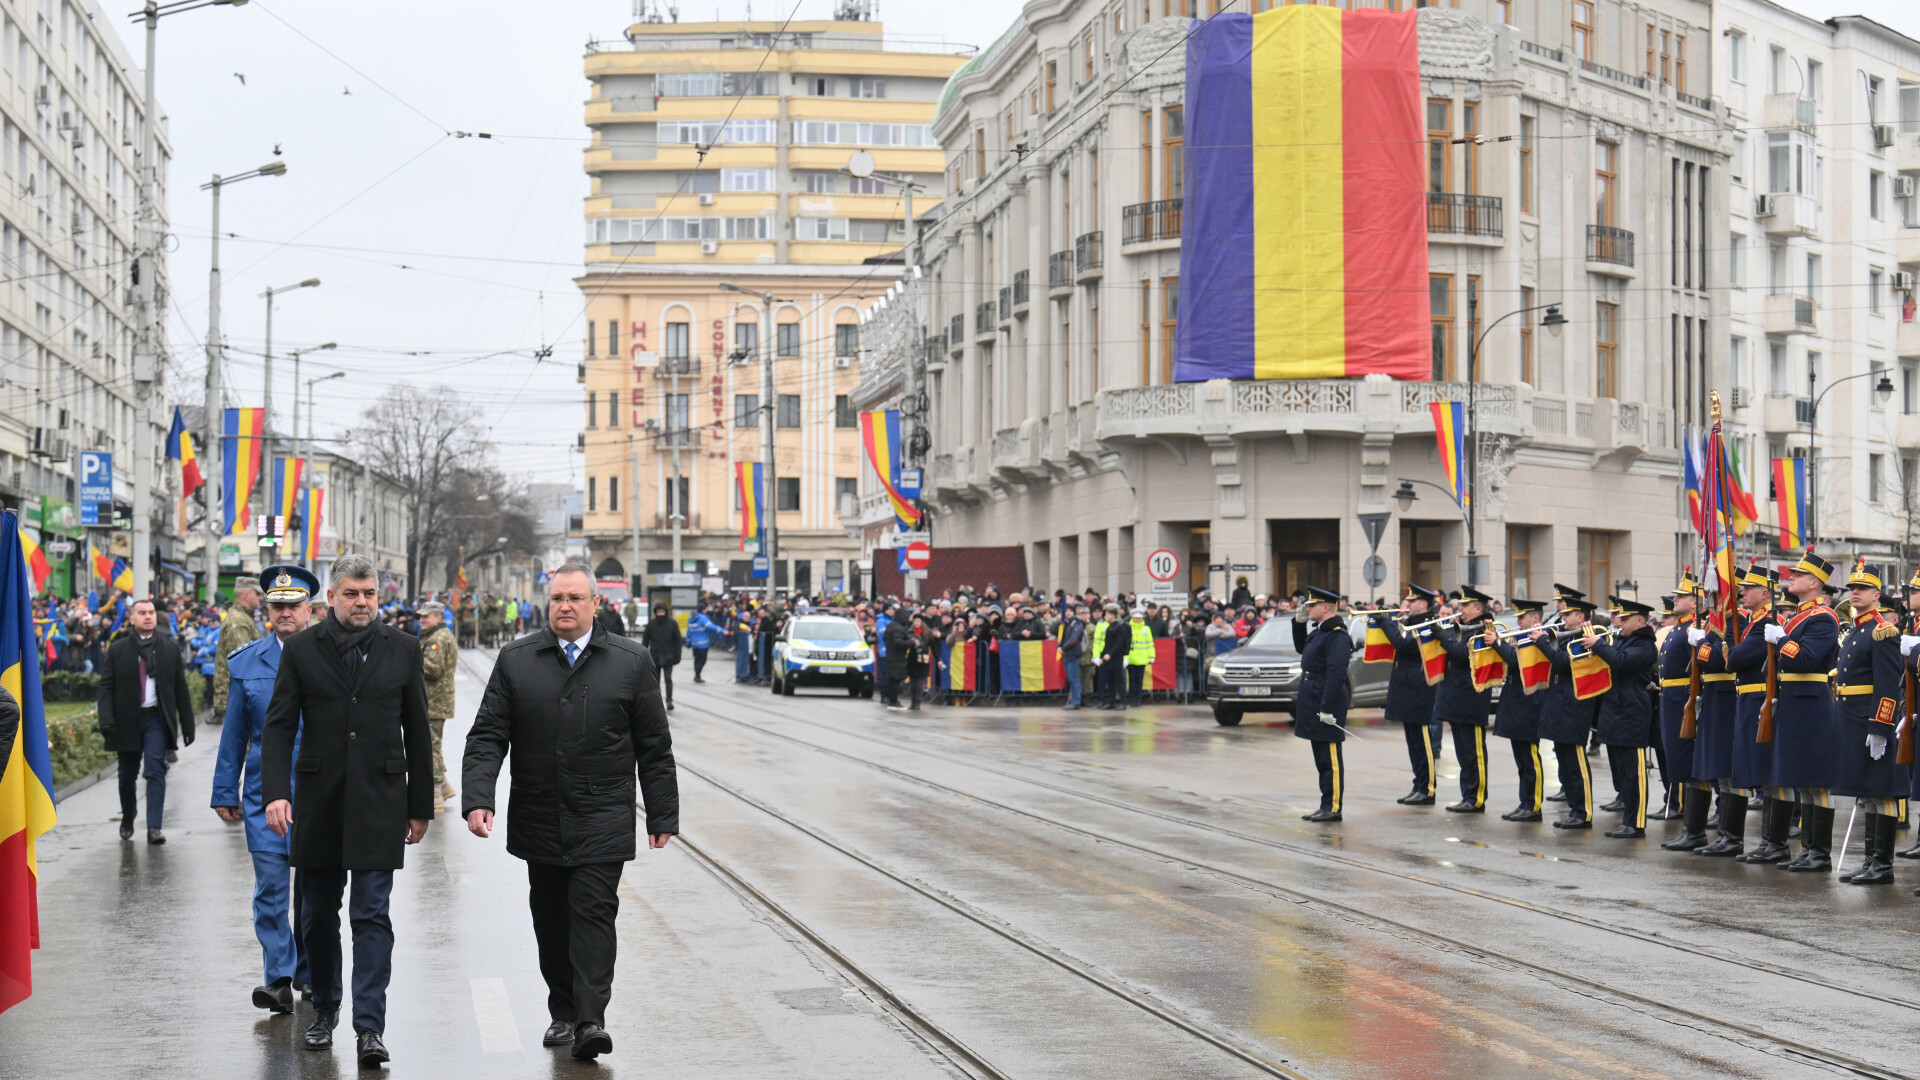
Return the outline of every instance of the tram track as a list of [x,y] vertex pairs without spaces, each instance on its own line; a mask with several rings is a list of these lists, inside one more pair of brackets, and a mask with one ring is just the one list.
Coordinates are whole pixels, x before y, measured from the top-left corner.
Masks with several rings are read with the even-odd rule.
[[[1913,1075],[1574,972],[1398,920],[1346,902],[1071,823],[805,739],[683,700],[679,704],[685,709],[866,768],[1098,842],[1129,850],[1172,865],[1195,869],[1294,902],[1302,902],[1448,950],[1526,972],[1575,992],[1632,1002],[1667,1017],[1684,1017],[1695,1030],[1724,1037],[1762,1053],[1880,1080],[1916,1080]],[[1778,977],[1903,1008],[1920,1010],[1920,1002],[1850,986],[1796,969],[1745,958],[1532,903],[1267,838],[1042,781],[961,758],[788,715],[782,720],[972,769],[1081,800],[1266,847],[1457,893]],[[824,837],[811,828],[682,762],[682,769],[917,892],[950,907],[957,902],[907,879]],[[1017,942],[1060,964],[1036,946],[1012,937]],[[997,933],[1009,936],[1003,927],[989,925]]]

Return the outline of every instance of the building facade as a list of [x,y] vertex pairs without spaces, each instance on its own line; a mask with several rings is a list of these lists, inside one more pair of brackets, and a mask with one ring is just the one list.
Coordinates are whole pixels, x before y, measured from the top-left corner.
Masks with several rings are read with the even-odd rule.
[[[845,402],[860,372],[859,320],[863,309],[899,279],[907,217],[942,198],[944,157],[929,127],[940,90],[963,59],[947,48],[895,41],[854,2],[832,20],[789,23],[635,23],[618,47],[594,47],[586,57],[589,126],[586,271],[580,279],[588,329],[580,378],[584,391],[582,523],[592,565],[638,585],[642,575],[693,572],[749,584],[733,464],[761,460],[761,417],[770,410],[776,423],[777,586],[816,592],[846,589],[861,546],[848,532],[861,468],[855,419]],[[764,401],[762,358],[770,352],[776,390]],[[848,168],[857,150],[871,155],[870,170]]]
[[[947,154],[950,195],[924,244],[932,345],[923,352],[933,443],[927,477],[935,549],[1024,543],[1029,581],[1042,587],[1149,591],[1145,559],[1159,548],[1177,553],[1181,590],[1247,577],[1255,593],[1328,583],[1353,596],[1388,595],[1409,580],[1449,589],[1464,581],[1470,546],[1481,557],[1476,579],[1492,592],[1539,596],[1561,581],[1595,595],[1664,585],[1686,547],[1678,482],[1682,426],[1706,422],[1708,389],[1728,385],[1728,312],[1711,246],[1727,227],[1726,173],[1733,125],[1710,96],[1709,6],[1690,0],[1522,5],[1480,0],[1418,12],[1426,133],[1433,380],[1173,381],[1184,182],[1184,38],[1192,5],[1153,5],[1146,23],[1138,6],[1061,0],[1037,4],[949,83],[933,128]],[[1467,399],[1474,375],[1480,467],[1472,540],[1462,511],[1444,492],[1429,403]],[[1360,515],[1389,515],[1375,546]],[[1546,326],[1546,305],[1557,305],[1565,325]]]

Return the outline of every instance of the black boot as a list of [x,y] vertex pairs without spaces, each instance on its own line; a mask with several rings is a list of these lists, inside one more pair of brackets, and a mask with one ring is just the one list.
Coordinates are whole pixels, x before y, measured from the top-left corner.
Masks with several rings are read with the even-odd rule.
[[1831,851],[1834,809],[1803,805],[1802,850],[1800,857],[1779,866],[1793,872],[1828,873],[1832,871]]
[[[1895,851],[1896,857],[1906,859],[1920,859],[1920,832],[1915,832],[1915,843],[1909,847]],[[1904,828],[1907,822],[1902,820],[1896,828]]]
[[1866,834],[1866,861],[1852,874],[1841,878],[1857,885],[1889,884],[1893,882],[1892,850],[1897,822],[1893,816],[1875,814],[1869,816]]
[[1660,845],[1663,849],[1675,851],[1692,851],[1706,846],[1709,842],[1706,833],[1706,822],[1709,815],[1711,799],[1708,793],[1695,789],[1689,789],[1682,797],[1681,815],[1683,822],[1683,831],[1681,835]]
[[1784,803],[1771,796],[1766,796],[1761,819],[1761,843],[1752,850],[1737,857],[1737,861],[1745,863],[1777,863],[1788,858],[1792,854],[1785,842],[1785,835],[1792,808],[1792,803]]
[[1718,801],[1720,826],[1718,835],[1713,842],[1697,850],[1697,854],[1712,857],[1731,857],[1740,855],[1744,850],[1744,831],[1746,812],[1746,797],[1738,792],[1721,795]]

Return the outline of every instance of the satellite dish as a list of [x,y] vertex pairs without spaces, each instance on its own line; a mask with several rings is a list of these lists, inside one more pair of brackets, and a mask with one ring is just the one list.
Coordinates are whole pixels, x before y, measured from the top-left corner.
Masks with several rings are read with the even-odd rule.
[[854,152],[850,158],[846,170],[852,175],[858,178],[867,178],[873,174],[875,167],[875,160],[871,152],[863,149]]

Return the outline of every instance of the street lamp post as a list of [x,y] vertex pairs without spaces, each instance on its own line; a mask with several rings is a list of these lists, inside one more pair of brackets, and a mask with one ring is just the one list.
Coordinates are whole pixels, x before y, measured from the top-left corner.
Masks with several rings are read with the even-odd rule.
[[[297,349],[290,351],[293,363],[294,393],[292,417],[290,427],[290,439],[293,445],[294,456],[303,458],[307,455],[301,451],[301,437],[300,418],[301,360],[303,353],[318,351],[334,350],[338,343],[328,342],[306,350]],[[344,371],[335,375],[308,380],[306,384],[309,395],[309,428],[311,428],[311,388],[313,383],[344,375]]]
[[[278,288],[270,287],[258,296],[266,301],[263,359],[264,376],[262,437],[263,441],[263,453],[270,464],[272,457],[273,445],[271,437],[273,392],[274,381],[272,339],[274,298],[277,293],[288,292],[298,289],[318,287],[321,283],[318,277],[303,280],[297,284]],[[296,356],[295,389],[295,405],[297,414],[299,382]],[[297,441],[298,428],[296,415],[292,434]]]
[[[216,174],[200,188],[212,192],[210,282],[208,308],[207,362],[205,415],[209,437],[207,441],[209,473],[205,551],[206,579],[205,600],[210,604],[217,602],[219,540],[225,525],[221,511],[223,409],[221,385],[222,352],[220,322],[221,276],[219,261],[220,233],[220,195],[224,185],[260,176],[281,176],[287,172],[287,163],[277,159],[255,169],[227,177]],[[205,0],[214,4],[223,0]],[[136,596],[140,584],[136,579]],[[136,560],[143,566],[145,559]]]
[[[346,377],[347,372],[337,371],[328,375],[305,380],[307,399],[307,427],[303,457],[310,457],[313,451],[314,435],[314,410],[313,387],[318,383]],[[297,441],[300,433],[296,430],[294,434]]]
[[[1463,509],[1467,533],[1467,571],[1465,584],[1477,586],[1484,584],[1479,578],[1477,531],[1478,442],[1477,437],[1477,361],[1485,338],[1495,326],[1509,318],[1534,311],[1545,311],[1541,325],[1557,336],[1565,321],[1558,303],[1533,306],[1512,311],[1488,324],[1470,343],[1467,418],[1466,458],[1462,465],[1467,471],[1467,501]],[[1477,319],[1478,297],[1470,297],[1468,323],[1471,328]]]
[[[1817,371],[1811,358],[1808,364],[1809,404],[1807,425],[1808,429],[1808,511],[1805,526],[1806,542],[1810,548],[1814,543],[1817,533],[1817,417],[1820,401],[1836,387],[1844,383],[1876,374],[1875,369],[1835,380],[1816,396],[1813,391],[1817,380]],[[1873,389],[1883,403],[1889,400],[1895,388],[1884,369],[1876,372],[1881,376]]]
[[762,302],[760,317],[761,326],[760,345],[762,368],[762,392],[761,396],[763,481],[761,508],[766,535],[765,554],[768,558],[767,598],[772,599],[777,579],[775,564],[778,557],[775,449],[774,342],[773,309],[776,299],[770,290],[756,295],[753,291],[729,282],[719,282],[720,290],[753,296],[758,295]]

